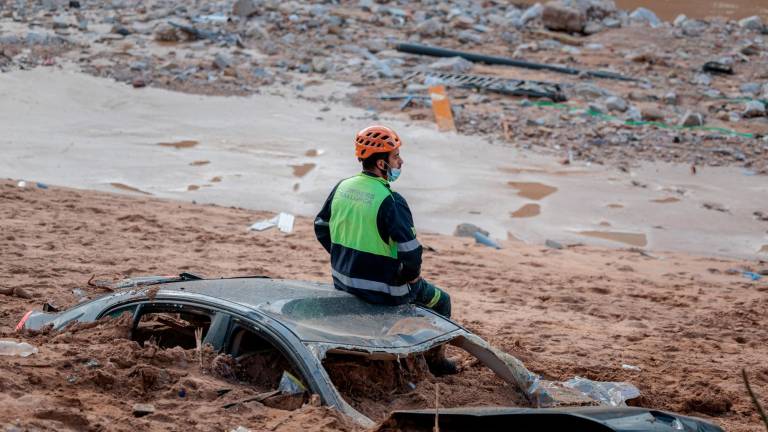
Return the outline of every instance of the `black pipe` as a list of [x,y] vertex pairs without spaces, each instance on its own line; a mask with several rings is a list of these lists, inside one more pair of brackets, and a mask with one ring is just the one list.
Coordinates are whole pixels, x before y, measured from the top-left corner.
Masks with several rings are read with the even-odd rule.
[[578,75],[583,73],[589,76],[600,78],[613,79],[625,81],[639,81],[639,80],[621,75],[616,73],[604,71],[583,71],[578,69],[523,61],[504,57],[491,56],[435,47],[425,45],[408,43],[399,43],[395,45],[396,50],[407,53],[425,55],[439,57],[461,57],[469,61],[490,64],[494,64],[511,66],[536,70],[545,70],[572,75]]

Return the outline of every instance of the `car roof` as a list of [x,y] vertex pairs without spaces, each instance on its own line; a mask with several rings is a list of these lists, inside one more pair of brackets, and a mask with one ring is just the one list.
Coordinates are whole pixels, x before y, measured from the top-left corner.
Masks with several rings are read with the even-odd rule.
[[175,297],[190,294],[218,299],[237,304],[244,308],[266,315],[280,322],[306,343],[320,343],[335,347],[359,348],[365,351],[409,350],[437,339],[443,339],[449,334],[463,329],[451,321],[426,309],[410,304],[395,306],[370,304],[348,293],[335,289],[333,285],[315,282],[262,278],[232,278],[228,279],[203,279],[160,284],[157,297],[169,294]]

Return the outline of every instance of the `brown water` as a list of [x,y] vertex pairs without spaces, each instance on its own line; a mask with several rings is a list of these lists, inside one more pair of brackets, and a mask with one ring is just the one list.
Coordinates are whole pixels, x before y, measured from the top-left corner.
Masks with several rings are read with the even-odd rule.
[[518,195],[533,200],[539,200],[557,191],[557,188],[540,183],[534,182],[508,182],[508,185],[513,188],[518,190]]
[[582,231],[578,233],[587,236],[628,244],[633,246],[644,247],[647,245],[647,240],[645,234],[618,232],[604,231]]
[[673,197],[668,197],[664,198],[651,200],[652,202],[659,203],[673,203],[678,202],[681,200],[680,199]]
[[297,165],[290,165],[293,169],[293,175],[296,177],[303,177],[307,174],[313,169],[315,168],[316,164],[312,163],[303,163],[305,164]]
[[521,218],[534,217],[540,214],[540,206],[537,204],[526,204],[514,212],[510,213],[513,218]]
[[184,141],[172,142],[166,142],[158,143],[159,146],[168,147],[172,147],[178,149],[187,148],[191,148],[199,144],[199,141],[189,140],[182,140]]
[[623,208],[624,206],[620,204],[608,204],[607,207],[609,208],[616,209]]
[[111,185],[111,186],[121,190],[133,192],[148,195],[152,195],[152,194],[131,186],[126,185],[122,183],[118,183],[114,182],[109,184]]
[[[768,19],[768,1],[764,0],[614,0],[618,8],[631,11],[639,7],[643,7],[653,10],[662,20],[672,21],[680,14],[684,14],[690,18],[701,18],[724,17],[730,19],[740,19],[754,15],[758,15]],[[537,0],[524,0],[524,2],[534,4]]]
[[198,160],[190,163],[191,166],[201,166],[206,165],[210,163],[210,161],[206,160]]

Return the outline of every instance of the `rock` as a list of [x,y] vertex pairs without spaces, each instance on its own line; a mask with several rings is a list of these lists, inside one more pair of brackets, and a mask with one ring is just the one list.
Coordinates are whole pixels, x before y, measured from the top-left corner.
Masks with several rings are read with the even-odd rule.
[[72,8],[79,9],[81,6],[80,2],[76,0],[70,0],[69,3],[69,7]]
[[232,14],[239,17],[243,18],[247,18],[259,12],[259,6],[256,0],[238,0],[233,4]]
[[326,57],[318,57],[312,57],[312,71],[319,73],[323,73],[327,72],[330,68],[331,64],[330,60]]
[[165,42],[177,42],[181,39],[177,29],[166,23],[161,23],[155,30],[154,37],[156,41]]
[[673,22],[673,24],[675,27],[679,27],[685,23],[687,19],[688,19],[686,15],[682,14],[681,14],[677,16]]
[[761,91],[761,85],[758,83],[754,82],[750,82],[741,85],[740,88],[741,93],[751,95],[758,95]]
[[127,36],[131,34],[132,32],[126,27],[122,25],[118,24],[116,24],[112,29],[112,33],[118,34],[122,36]]
[[133,405],[132,412],[135,417],[142,417],[151,414],[155,413],[155,407],[151,404],[137,403]]
[[519,33],[520,32],[514,32],[506,31],[501,33],[501,39],[506,43],[512,45],[519,45],[521,41],[521,37]]
[[33,296],[29,291],[21,287],[14,287],[13,292],[14,296],[25,299],[31,299]]
[[483,44],[483,37],[479,34],[473,31],[469,30],[463,30],[458,33],[458,37],[459,41],[464,43],[468,43]]
[[550,248],[559,250],[564,249],[564,246],[560,243],[556,241],[548,239],[545,241],[545,245]]
[[764,83],[762,87],[761,99],[765,99],[768,100],[768,83]]
[[611,93],[593,84],[587,83],[579,83],[574,86],[572,90],[573,94],[580,96],[586,99],[597,99],[603,97],[608,97],[613,95]]
[[648,121],[664,121],[664,113],[660,109],[653,107],[646,107],[641,109],[641,116],[643,120]]
[[63,14],[60,14],[53,17],[53,28],[56,29],[64,29],[68,28],[70,24],[69,19],[69,17]]
[[253,21],[255,22],[250,23],[248,28],[245,33],[247,38],[269,39],[269,33],[265,30],[263,26],[257,22]]
[[661,20],[657,17],[655,13],[648,9],[643,7],[639,7],[632,12],[629,16],[631,20],[636,22],[649,24],[653,27],[657,27],[661,24]]
[[695,112],[688,110],[682,118],[679,124],[681,126],[686,127],[703,126],[705,123],[704,115],[700,113]]
[[637,122],[642,121],[642,113],[637,107],[631,106],[628,110],[626,114],[626,120],[628,121]]
[[602,25],[607,28],[611,28],[613,29],[620,28],[622,25],[622,21],[618,19],[614,18],[606,18],[602,21]]
[[762,20],[759,16],[752,16],[743,19],[738,22],[739,26],[745,29],[750,30],[762,31],[764,27]]
[[679,103],[679,99],[678,95],[674,92],[669,92],[664,95],[663,99],[666,104],[671,105],[676,105]]
[[591,35],[596,34],[600,32],[604,29],[603,25],[601,23],[597,22],[589,21],[586,25],[583,30],[583,33],[587,35]]
[[454,232],[454,236],[463,237],[467,237],[474,238],[475,231],[487,236],[489,236],[489,232],[473,224],[467,223],[462,223],[457,226]]
[[536,3],[536,4],[530,7],[520,16],[519,23],[521,27],[526,25],[529,22],[538,18],[542,16],[543,11],[544,7],[540,3]]
[[143,71],[147,69],[149,65],[145,62],[141,61],[134,61],[130,63],[130,69],[134,71]]
[[541,17],[545,27],[551,30],[568,32],[573,33],[582,33],[587,23],[587,18],[586,13],[575,8],[568,7],[562,1],[549,1],[543,8]]
[[444,31],[444,27],[441,21],[438,18],[434,17],[424,21],[416,26],[415,31],[420,35],[424,37],[435,37],[441,35]]
[[758,101],[750,101],[745,104],[745,109],[742,114],[745,118],[761,117],[766,115],[766,107],[762,102]]
[[697,37],[702,35],[708,29],[709,25],[707,22],[698,20],[687,20],[681,24],[682,32],[685,36],[692,37]]
[[708,86],[711,84],[712,80],[710,75],[705,73],[697,73],[694,77],[692,81],[692,83],[697,85]]
[[734,73],[733,68],[734,61],[732,57],[722,57],[717,59],[706,62],[702,67],[702,71],[711,73],[716,74],[722,74],[731,75]]
[[626,112],[628,108],[627,102],[623,99],[619,97],[615,96],[611,96],[606,99],[605,104],[606,108],[610,111]]
[[460,15],[456,17],[451,21],[452,26],[457,29],[472,29],[475,25],[475,19],[466,15]]
[[214,67],[220,70],[224,70],[232,65],[233,61],[232,57],[222,52],[220,52],[215,55],[213,63]]
[[451,57],[449,58],[444,58],[434,62],[428,66],[429,68],[437,71],[449,72],[454,73],[466,73],[470,71],[473,67],[473,63],[461,57]]
[[372,39],[366,42],[365,45],[368,50],[373,53],[377,53],[388,49],[388,45],[385,39],[379,38],[375,39]]
[[755,43],[749,43],[740,48],[740,52],[745,55],[750,56],[759,55],[761,51],[761,46]]
[[147,86],[146,82],[143,78],[139,77],[137,77],[133,79],[131,83],[134,88],[142,88]]

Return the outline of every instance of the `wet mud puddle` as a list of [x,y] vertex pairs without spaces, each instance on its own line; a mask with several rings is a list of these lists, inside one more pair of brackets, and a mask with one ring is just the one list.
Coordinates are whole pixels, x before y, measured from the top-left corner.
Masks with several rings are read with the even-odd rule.
[[643,247],[647,246],[647,239],[645,234],[620,232],[606,231],[580,231],[579,234],[590,237],[603,239],[626,244],[639,247]]
[[657,203],[667,204],[668,203],[675,203],[680,201],[680,199],[673,197],[665,197],[667,198],[663,198],[651,200],[652,202]]
[[511,217],[516,218],[525,218],[538,216],[540,213],[540,206],[537,204],[530,203],[526,204],[519,209],[511,213]]
[[191,148],[197,146],[200,142],[193,140],[181,140],[183,141],[171,142],[164,142],[158,143],[159,146],[166,147],[170,147],[178,149],[182,149]]
[[514,189],[518,190],[518,195],[522,197],[534,200],[540,200],[556,192],[558,188],[536,182],[508,182],[508,185]]
[[125,184],[116,182],[114,182],[110,183],[110,185],[115,188],[120,190],[143,194],[146,195],[153,195],[150,193],[142,190]]
[[300,178],[306,176],[311,170],[315,168],[316,164],[314,163],[306,163],[298,165],[290,165],[293,169],[293,175]]

